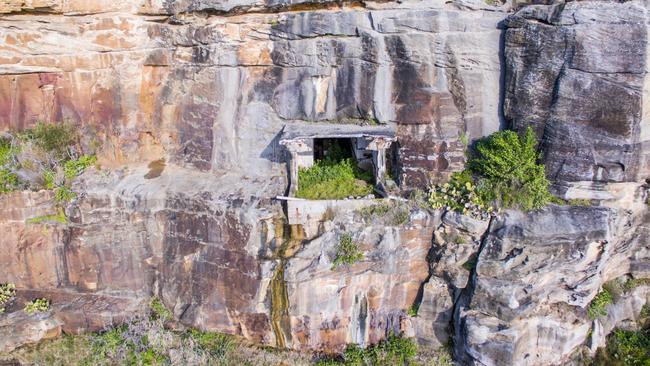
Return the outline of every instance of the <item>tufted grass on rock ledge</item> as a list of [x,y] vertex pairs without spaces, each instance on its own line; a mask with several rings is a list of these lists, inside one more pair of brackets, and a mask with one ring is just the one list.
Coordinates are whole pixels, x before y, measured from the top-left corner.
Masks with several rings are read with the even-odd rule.
[[352,236],[346,233],[341,236],[337,249],[335,258],[332,264],[332,270],[334,270],[341,265],[349,265],[357,262],[363,259],[364,257],[363,253],[359,249],[357,243],[352,240]]
[[588,307],[588,315],[591,320],[596,319],[599,317],[607,315],[607,306],[613,302],[613,297],[609,290],[603,288],[592,300]]

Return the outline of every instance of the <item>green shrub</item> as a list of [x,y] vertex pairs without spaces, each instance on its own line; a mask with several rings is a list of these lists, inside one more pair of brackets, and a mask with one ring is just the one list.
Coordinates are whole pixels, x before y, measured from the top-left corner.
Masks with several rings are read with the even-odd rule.
[[646,366],[650,365],[650,329],[636,331],[617,329],[607,338],[607,344],[605,348],[599,348],[594,361],[594,365],[599,366]]
[[14,299],[16,293],[16,289],[15,284],[11,283],[7,283],[3,284],[0,284],[0,314],[4,313],[6,305]]
[[355,344],[349,345],[341,357],[337,358],[329,358],[317,361],[316,365],[321,366],[339,365],[352,366],[382,366],[387,365],[396,366],[413,364],[417,351],[417,346],[412,339],[391,335],[388,338],[376,344],[370,346],[364,349]]
[[481,217],[487,212],[491,212],[492,208],[487,206],[477,192],[473,180],[469,171],[463,171],[452,174],[450,181],[441,185],[434,186],[430,189],[429,193],[428,202],[433,209],[445,208],[477,217]]
[[50,306],[50,304],[49,300],[43,298],[39,298],[26,303],[24,309],[23,309],[25,313],[30,314],[41,312],[45,312],[49,310]]
[[332,269],[333,270],[339,266],[344,264],[349,265],[359,261],[363,259],[364,257],[363,253],[358,249],[358,244],[353,241],[351,235],[346,233],[341,236],[339,243],[337,247],[336,256],[333,262]]
[[495,202],[498,206],[506,208],[519,208],[523,210],[537,209],[546,205],[552,198],[548,190],[549,182],[545,177],[544,165],[537,163],[541,156],[537,149],[537,140],[531,127],[521,136],[512,131],[499,131],[484,139],[477,142],[475,152],[468,161],[468,167],[479,179],[477,193],[483,202]]
[[588,315],[590,319],[595,319],[601,316],[607,316],[607,306],[613,302],[613,297],[611,293],[607,289],[603,289],[594,297],[588,307]]

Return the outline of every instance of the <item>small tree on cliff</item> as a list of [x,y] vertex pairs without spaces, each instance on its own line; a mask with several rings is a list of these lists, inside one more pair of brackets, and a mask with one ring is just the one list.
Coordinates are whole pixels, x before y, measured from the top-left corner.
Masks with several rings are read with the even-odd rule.
[[478,193],[482,198],[484,202],[495,202],[498,206],[506,208],[519,208],[525,210],[538,209],[549,203],[551,196],[548,190],[549,182],[545,175],[544,165],[539,163],[541,155],[537,148],[537,142],[533,129],[529,127],[524,134],[519,135],[513,131],[499,131],[476,143],[474,153],[467,163],[471,172],[478,177]]

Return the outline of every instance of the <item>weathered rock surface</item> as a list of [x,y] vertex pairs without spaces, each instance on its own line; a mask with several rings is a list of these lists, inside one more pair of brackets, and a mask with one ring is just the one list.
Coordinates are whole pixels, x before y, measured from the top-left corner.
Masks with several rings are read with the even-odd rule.
[[[151,13],[184,13],[174,17],[145,15],[118,1],[107,12],[88,16],[6,15],[0,19],[0,128],[24,128],[40,120],[70,120],[81,127],[88,144],[103,144],[105,164],[117,165],[131,161],[148,161],[164,158],[170,162],[207,171],[225,169],[248,170],[269,174],[283,160],[275,138],[284,125],[296,121],[328,121],[397,124],[400,146],[401,176],[404,186],[425,186],[430,180],[462,168],[464,147],[459,136],[480,137],[499,129],[499,42],[501,31],[496,27],[504,13],[478,10],[467,12],[434,0],[424,2],[338,6],[311,11],[251,14],[223,17],[200,12],[227,10],[233,6],[292,5],[288,3],[249,4],[214,1],[179,1],[141,4],[152,8]],[[48,7],[63,13],[84,12],[81,4],[52,2]]]
[[586,308],[605,282],[626,275],[647,278],[650,249],[648,238],[648,211],[645,207],[636,212],[597,207],[568,207],[552,206],[542,211],[526,215],[515,212],[508,212],[494,222],[482,245],[470,283],[461,296],[454,320],[457,344],[457,354],[469,362],[482,365],[498,365],[505,364],[538,365],[559,364],[568,357],[575,348],[585,342],[592,324],[586,313]]
[[548,177],[560,181],[622,182],[641,181],[650,177],[650,98],[647,55],[649,17],[647,3],[642,1],[616,2],[586,1],[546,6],[529,6],[508,18],[505,39],[506,84],[504,113],[511,125],[520,131],[531,125],[541,138]]
[[[28,219],[56,212],[50,192],[19,192],[0,196],[0,281],[17,283],[21,301],[41,296],[52,300],[52,311],[44,319],[21,316],[17,306],[0,324],[12,337],[0,337],[0,349],[6,350],[65,331],[73,333],[103,329],[143,313],[148,298],[157,294],[183,324],[239,335],[259,343],[301,349],[340,350],[348,343],[369,344],[400,330],[426,344],[439,347],[454,337],[457,356],[465,363],[481,365],[530,365],[561,364],[579,344],[601,345],[606,332],[633,319],[648,300],[647,287],[640,288],[611,306],[608,317],[591,322],[584,309],[606,281],[625,276],[650,278],[647,190],[639,184],[650,175],[647,94],[647,6],[642,2],[572,2],[565,5],[525,7],[500,27],[511,4],[492,6],[473,0],[448,3],[439,0],[338,4],[316,1],[245,0],[111,1],[11,1],[0,4],[0,129],[30,127],[37,121],[72,121],[82,133],[82,145],[101,146],[100,161],[110,171],[88,172],[74,186],[81,195],[67,208],[70,224],[26,223]],[[455,214],[412,210],[410,223],[400,226],[364,224],[350,211],[323,223],[318,238],[301,238],[301,229],[284,227],[280,205],[271,199],[286,192],[285,154],[276,141],[284,125],[297,122],[382,123],[395,128],[399,146],[400,178],[402,188],[422,187],[464,167],[465,136],[472,140],[497,130],[503,91],[505,117],[517,130],[531,125],[541,137],[549,177],[591,198],[608,199],[601,207],[552,207],[530,214],[508,212],[487,222]],[[351,233],[366,255],[361,262],[331,270],[335,247],[342,233]],[[159,175],[149,173],[146,163],[163,159],[167,164]],[[420,304],[417,318],[406,315],[412,304]]]

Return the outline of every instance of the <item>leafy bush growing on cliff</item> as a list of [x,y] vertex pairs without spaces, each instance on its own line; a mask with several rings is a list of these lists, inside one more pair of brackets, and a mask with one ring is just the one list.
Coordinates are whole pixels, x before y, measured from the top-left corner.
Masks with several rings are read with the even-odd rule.
[[498,206],[506,208],[519,208],[525,210],[539,209],[549,202],[551,196],[548,190],[549,182],[545,176],[544,165],[538,163],[541,156],[537,149],[537,141],[533,130],[529,127],[522,136],[513,131],[499,131],[484,139],[477,142],[474,155],[469,159],[468,164],[471,172],[480,177],[478,193],[484,202],[495,202]]
[[332,270],[336,269],[339,265],[349,265],[357,262],[363,259],[364,257],[363,253],[359,249],[357,243],[352,240],[352,236],[346,233],[341,236],[338,246],[337,245],[336,255],[332,265]]
[[6,305],[14,299],[16,293],[16,289],[15,284],[11,283],[7,283],[3,284],[0,284],[0,314],[4,313]]
[[443,207],[475,216],[483,216],[492,205],[503,208],[518,208],[526,211],[543,207],[552,199],[548,190],[549,182],[546,178],[543,164],[538,163],[541,156],[537,149],[537,141],[532,129],[528,128],[524,134],[520,135],[513,131],[499,131],[477,142],[473,151],[469,157],[466,170],[453,174],[449,183],[435,186],[430,189],[429,202],[434,209]]
[[608,290],[604,288],[594,297],[588,307],[588,315],[590,319],[595,319],[601,316],[607,316],[607,306],[613,302],[613,298],[612,294]]

